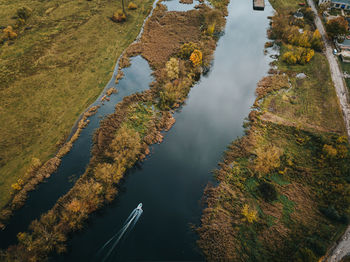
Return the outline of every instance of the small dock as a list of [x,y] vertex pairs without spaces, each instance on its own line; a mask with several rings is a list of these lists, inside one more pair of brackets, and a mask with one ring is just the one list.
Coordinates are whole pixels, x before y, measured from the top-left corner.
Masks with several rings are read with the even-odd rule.
[[265,0],[253,0],[253,10],[264,10],[265,6]]

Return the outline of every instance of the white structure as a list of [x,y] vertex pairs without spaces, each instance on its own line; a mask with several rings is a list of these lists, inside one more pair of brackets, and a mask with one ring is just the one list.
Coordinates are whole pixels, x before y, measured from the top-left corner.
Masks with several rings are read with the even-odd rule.
[[333,8],[339,9],[350,10],[350,0],[319,0],[318,5],[321,5],[326,3],[330,3],[330,7]]

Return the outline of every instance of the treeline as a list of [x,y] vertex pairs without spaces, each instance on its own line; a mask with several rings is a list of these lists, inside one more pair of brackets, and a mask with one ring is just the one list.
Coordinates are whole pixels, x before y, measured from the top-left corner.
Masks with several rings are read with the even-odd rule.
[[[321,36],[318,30],[314,30],[313,20],[311,18],[313,17],[312,12],[308,7],[301,10],[303,11],[306,20],[301,20],[293,16],[293,14],[276,13],[271,20],[271,28],[269,31],[269,38],[276,40],[279,42],[284,44],[286,51],[282,55],[282,60],[289,64],[305,64],[309,62],[314,55],[314,51],[321,51],[323,47],[323,44]],[[310,19],[306,19],[308,16]]]

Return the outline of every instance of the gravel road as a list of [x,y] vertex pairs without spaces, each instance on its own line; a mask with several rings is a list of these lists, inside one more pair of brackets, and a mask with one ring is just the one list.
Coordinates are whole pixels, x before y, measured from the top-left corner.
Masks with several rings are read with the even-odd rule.
[[[315,23],[322,37],[325,44],[325,54],[329,62],[331,75],[336,91],[342,111],[344,119],[346,126],[348,138],[350,139],[350,128],[349,124],[350,118],[350,109],[347,98],[348,96],[347,89],[342,76],[343,75],[341,71],[336,57],[332,53],[333,48],[331,44],[328,40],[326,36],[325,30],[321,20],[317,13],[313,0],[307,0],[309,5],[312,9],[315,14]],[[326,260],[326,261],[331,262],[336,262],[341,260],[345,255],[350,254],[350,226],[349,226],[343,236],[339,241],[334,247]]]

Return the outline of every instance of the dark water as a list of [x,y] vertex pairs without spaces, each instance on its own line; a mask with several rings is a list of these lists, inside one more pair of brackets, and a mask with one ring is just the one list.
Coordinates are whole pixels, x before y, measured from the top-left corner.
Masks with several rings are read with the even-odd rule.
[[[150,69],[147,62],[142,57],[136,57],[131,60],[132,66],[123,70],[125,74],[125,78],[121,79],[117,87],[119,92],[111,96],[109,102],[105,102],[94,116],[90,117],[90,123],[81,133],[80,137],[74,144],[72,149],[67,155],[62,158],[62,162],[57,171],[34,191],[30,192],[28,199],[24,207],[17,211],[4,231],[0,231],[0,247],[5,248],[10,245],[16,243],[16,236],[18,232],[26,231],[31,221],[40,217],[41,214],[51,209],[61,195],[62,196],[68,192],[70,188],[74,185],[74,181],[82,174],[83,174],[91,156],[90,154],[92,137],[95,129],[98,128],[101,118],[106,115],[114,112],[114,106],[126,96],[149,88],[149,83],[153,80]],[[115,86],[115,73],[107,86],[107,88]],[[95,104],[101,104],[99,99]]]
[[211,171],[216,168],[224,150],[231,141],[242,134],[242,124],[254,101],[256,84],[266,73],[271,59],[263,54],[264,43],[267,41],[266,34],[268,23],[267,17],[273,13],[269,5],[264,12],[252,10],[252,0],[231,0],[225,34],[220,40],[216,51],[212,71],[193,88],[185,105],[175,113],[176,124],[165,136],[163,144],[152,146],[152,155],[138,167],[130,171],[123,185],[124,191],[119,194],[115,203],[94,215],[84,231],[73,235],[69,243],[69,253],[64,256],[51,258],[55,261],[92,261],[98,249],[120,229],[132,210],[142,201],[144,212],[130,234],[117,247],[115,256],[109,261],[127,261],[204,260],[195,244],[196,236],[190,227],[190,223],[198,225],[202,209],[200,202],[205,185],[212,179]]

